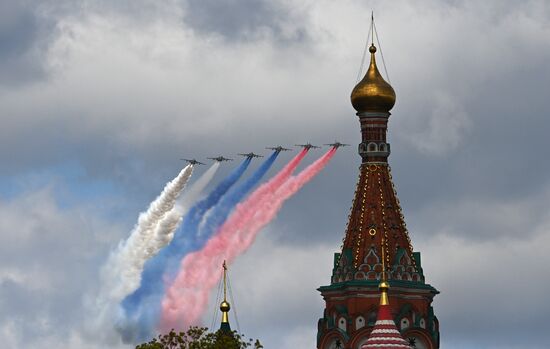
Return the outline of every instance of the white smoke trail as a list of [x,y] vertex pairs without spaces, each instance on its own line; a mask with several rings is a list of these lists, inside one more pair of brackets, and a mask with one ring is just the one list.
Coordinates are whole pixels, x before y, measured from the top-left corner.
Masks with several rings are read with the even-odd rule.
[[189,164],[171,181],[167,184],[161,194],[152,202],[147,210],[139,215],[138,221],[127,240],[119,245],[118,249],[112,253],[102,270],[102,280],[99,299],[104,298],[115,301],[119,301],[135,290],[139,285],[144,262],[150,257],[150,245],[156,243],[155,234],[155,230],[160,221],[174,208],[177,199],[187,183],[193,172],[193,165]]
[[150,245],[155,243],[155,228],[175,206],[176,201],[188,182],[193,172],[194,166],[189,164],[171,181],[167,183],[160,195],[151,203],[146,211],[140,214],[137,222],[126,241],[120,243],[117,249],[111,253],[107,261],[101,270],[99,290],[96,296],[84,296],[85,307],[89,315],[86,319],[86,329],[91,334],[102,337],[112,343],[120,340],[113,328],[120,311],[119,302],[136,289],[139,285],[144,263],[150,256]]
[[209,183],[210,183],[220,166],[220,162],[215,162],[182,196],[171,210],[163,218],[156,227],[154,233],[155,243],[149,246],[149,254],[152,256],[156,255],[158,251],[168,244],[172,240],[174,233],[181,223],[183,217],[189,208],[191,204],[195,202]]

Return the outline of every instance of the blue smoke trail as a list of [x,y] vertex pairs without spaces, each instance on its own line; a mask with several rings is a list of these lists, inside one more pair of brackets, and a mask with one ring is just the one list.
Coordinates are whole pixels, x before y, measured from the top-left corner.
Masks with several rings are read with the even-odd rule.
[[270,157],[265,160],[261,165],[245,182],[229,191],[212,210],[202,227],[200,228],[196,245],[193,250],[201,249],[207,241],[226,220],[232,210],[250,191],[261,179],[267,172],[273,164],[280,152],[273,152]]
[[159,306],[164,290],[164,281],[163,276],[166,270],[175,269],[185,252],[182,248],[186,240],[195,241],[199,225],[205,213],[219,202],[220,200],[239,179],[251,163],[251,159],[247,158],[220,183],[208,196],[191,207],[184,219],[180,230],[176,232],[171,243],[158,253],[155,257],[148,260],[144,266],[140,288],[123,300],[121,304],[124,315],[120,321],[117,328],[125,342],[131,342],[135,340],[146,340],[151,338],[158,316]]

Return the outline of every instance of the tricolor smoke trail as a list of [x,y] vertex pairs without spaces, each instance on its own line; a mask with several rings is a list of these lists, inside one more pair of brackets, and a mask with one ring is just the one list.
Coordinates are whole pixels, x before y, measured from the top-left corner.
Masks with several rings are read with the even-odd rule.
[[[256,186],[271,167],[280,153],[275,151],[260,166],[244,183],[236,187],[220,200],[219,204],[215,206],[208,216],[206,220],[199,230],[199,237],[197,244],[193,250],[197,250],[203,247],[206,242],[226,220],[228,216],[235,207],[250,191],[255,186]],[[177,264],[174,269],[168,272],[177,272]]]
[[234,231],[236,231],[243,227],[243,225],[249,221],[255,213],[256,207],[264,200],[269,199],[273,194],[290,176],[295,170],[303,159],[308,154],[308,149],[304,149],[298,154],[272,178],[267,182],[262,185],[249,196],[245,201],[238,204],[232,214],[222,227],[232,226]]
[[241,253],[245,251],[250,247],[258,233],[268,224],[273,220],[285,202],[302,188],[306,184],[314,178],[328,163],[332,158],[336,152],[337,148],[332,148],[315,162],[295,176],[286,181],[275,193],[272,200],[267,200],[260,204],[256,209],[256,213],[245,228],[239,231],[238,238],[238,243],[235,249],[230,250],[229,256],[232,260]]
[[[337,149],[333,148],[297,175],[289,178],[271,195],[264,196],[264,199],[253,202],[253,206],[236,211],[234,215],[240,215],[246,222],[231,218],[221,227],[219,233],[209,240],[202,250],[186,255],[181,262],[181,271],[167,290],[165,297],[162,302],[161,330],[176,328],[198,324],[207,304],[210,291],[219,281],[219,275],[218,270],[224,259],[231,262],[240,254],[250,247],[259,231],[273,219],[281,208],[285,201],[293,195],[322,170],[334,155]],[[255,211],[251,220],[250,221],[251,212]]]
[[258,209],[264,201],[270,199],[273,195],[287,180],[295,170],[303,159],[308,154],[308,149],[303,149],[300,153],[295,156],[283,169],[267,182],[262,185],[256,190],[244,201],[238,204],[228,220],[224,222],[220,229],[217,233],[219,234],[225,230],[229,230],[237,232],[244,228],[246,225],[257,212]]
[[197,237],[198,227],[206,212],[217,204],[221,199],[239,179],[249,166],[251,159],[246,159],[222,181],[218,185],[209,195],[192,206],[185,217],[180,230],[175,233],[172,241],[153,258],[149,259],[145,264],[141,278],[141,285],[122,301],[122,313],[117,325],[117,329],[125,341],[143,340],[149,338],[152,334],[157,322],[160,308],[160,301],[164,292],[164,273],[172,265],[176,265],[183,256],[185,252],[186,241],[195,241]]

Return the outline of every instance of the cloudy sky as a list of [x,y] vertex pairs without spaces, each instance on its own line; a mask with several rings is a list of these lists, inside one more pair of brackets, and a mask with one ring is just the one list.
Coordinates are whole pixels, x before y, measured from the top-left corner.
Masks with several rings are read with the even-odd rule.
[[[5,348],[105,348],[100,337],[86,330],[86,301],[97,291],[98,271],[112,249],[129,234],[139,214],[181,168],[181,156],[204,157],[248,151],[262,152],[265,146],[302,142],[325,143],[335,140],[356,144],[360,142],[359,125],[349,100],[361,60],[371,9],[375,10],[383,52],[397,99],[390,121],[393,175],[415,249],[422,252],[426,280],[441,291],[433,303],[441,325],[442,348],[547,348],[550,241],[550,105],[550,3],[544,0],[426,1],[308,0],[77,0],[0,0],[0,337]],[[342,149],[324,172],[286,204],[278,219],[265,229],[253,248],[232,266],[232,281],[241,330],[249,336],[262,339],[267,348],[314,348],[317,319],[322,315],[323,303],[315,288],[329,283],[333,253],[340,247],[360,162],[354,147]],[[292,155],[283,154],[275,170]]]

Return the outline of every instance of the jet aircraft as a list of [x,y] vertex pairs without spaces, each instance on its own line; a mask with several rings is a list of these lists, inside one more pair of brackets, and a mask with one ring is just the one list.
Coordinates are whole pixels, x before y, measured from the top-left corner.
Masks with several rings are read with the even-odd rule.
[[278,152],[285,151],[291,151],[291,149],[287,148],[285,148],[279,145],[280,146],[272,147],[266,147],[266,149],[273,150]]
[[344,144],[337,141],[333,142],[335,143],[327,144],[324,145],[330,146],[336,148],[349,146],[349,144]]
[[241,153],[237,155],[239,155],[250,159],[255,158],[263,157],[262,155],[258,155],[252,152],[248,153]]
[[194,165],[205,165],[204,163],[200,162],[195,159],[180,159],[186,161],[191,164]]
[[318,146],[312,145],[311,143],[308,143],[304,144],[298,144],[294,145],[297,146],[302,147],[308,150],[313,149],[311,148],[316,149],[321,148]]
[[216,157],[208,158],[208,159],[220,162],[229,161],[233,161],[233,159],[222,157],[224,156],[220,156]]

